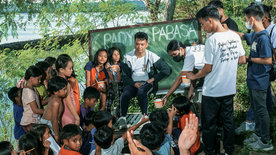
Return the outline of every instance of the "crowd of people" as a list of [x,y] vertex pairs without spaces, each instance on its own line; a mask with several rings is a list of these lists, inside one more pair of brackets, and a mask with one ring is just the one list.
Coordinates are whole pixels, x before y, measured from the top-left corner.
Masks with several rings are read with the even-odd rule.
[[[270,71],[275,60],[273,56],[276,51],[276,29],[270,14],[271,7],[252,3],[244,11],[247,29],[255,31],[248,33],[238,33],[238,27],[235,21],[225,15],[222,2],[216,0],[211,2],[197,12],[196,17],[206,33],[206,41],[204,45],[185,46],[180,40],[171,40],[167,46],[167,53],[177,62],[184,61],[183,69],[166,95],[162,98],[163,106],[167,105],[167,100],[182,82],[183,78],[191,80],[188,95],[175,97],[172,102],[171,108],[165,109],[156,109],[148,115],[148,94],[158,91],[158,82],[170,74],[171,70],[167,63],[155,53],[148,50],[148,35],[143,32],[137,32],[134,37],[134,49],[123,56],[123,62],[120,49],[115,47],[108,49],[99,49],[94,56],[94,60],[87,63],[84,68],[86,75],[86,88],[82,96],[83,104],[80,103],[81,99],[77,78],[73,68],[74,64],[70,56],[66,54],[60,54],[57,58],[49,57],[31,66],[26,70],[25,75],[16,85],[9,90],[8,96],[13,103],[13,111],[15,124],[14,131],[16,142],[15,150],[9,141],[0,141],[0,154],[16,154],[16,150],[21,154],[30,154],[39,155],[58,154],[62,155],[97,154],[112,155],[121,154],[126,140],[131,154],[137,155],[144,154],[168,155],[172,153],[184,155],[191,154],[197,154],[203,150],[208,155],[219,153],[217,147],[218,135],[222,135],[225,154],[233,154],[234,150],[235,135],[247,130],[254,130],[250,127],[254,124],[255,132],[248,138],[243,141],[250,149],[266,151],[273,150],[272,141],[270,137],[269,114],[272,104],[270,81]],[[236,90],[236,81],[238,64],[247,64],[247,83],[249,90],[251,107],[248,112],[246,120],[238,129],[234,130],[233,101]],[[120,83],[124,86],[118,101],[118,115],[113,116],[107,106],[107,91],[113,89],[113,83]],[[126,118],[130,101],[132,97],[137,97],[140,108],[143,116],[139,122],[128,129]],[[195,112],[190,101],[198,80],[204,80],[202,88],[202,101],[199,114]],[[250,48],[250,54],[246,57],[241,39],[245,39]],[[122,135],[114,134],[114,123],[119,124],[119,129],[127,129]],[[133,131],[140,127],[139,140],[133,139]],[[177,119],[177,127],[173,126],[173,121]],[[99,101],[99,110],[94,110]],[[202,126],[199,131],[199,121]],[[202,135],[202,142],[200,136],[200,131]]]

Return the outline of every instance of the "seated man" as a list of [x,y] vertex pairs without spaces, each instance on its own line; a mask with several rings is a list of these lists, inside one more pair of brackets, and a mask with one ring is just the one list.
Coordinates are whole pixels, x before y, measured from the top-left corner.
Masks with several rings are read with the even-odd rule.
[[123,92],[121,96],[120,109],[120,113],[121,117],[118,121],[121,128],[126,126],[126,119],[125,117],[127,113],[129,104],[130,103],[130,99],[137,96],[142,114],[147,114],[148,104],[148,94],[152,91],[154,94],[158,89],[158,82],[166,76],[170,74],[170,69],[168,65],[158,56],[154,53],[146,49],[148,45],[148,35],[143,32],[139,32],[135,34],[135,49],[131,51],[124,56],[124,63],[127,64],[122,66],[122,78],[124,86]]

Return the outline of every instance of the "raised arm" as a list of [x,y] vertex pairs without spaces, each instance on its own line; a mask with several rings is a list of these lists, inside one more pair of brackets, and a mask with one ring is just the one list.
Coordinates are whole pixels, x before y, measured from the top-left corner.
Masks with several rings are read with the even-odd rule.
[[129,131],[130,133],[131,130],[135,131],[138,127],[148,121],[149,121],[149,118],[145,118],[145,114],[144,113],[142,120],[140,122],[133,126],[128,129],[127,132],[126,131],[122,136],[123,140],[125,141],[127,137],[127,133]]

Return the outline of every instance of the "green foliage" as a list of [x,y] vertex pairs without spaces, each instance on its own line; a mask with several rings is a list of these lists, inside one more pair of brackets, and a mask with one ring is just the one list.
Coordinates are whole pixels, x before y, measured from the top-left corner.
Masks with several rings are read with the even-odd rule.
[[[0,67],[1,65],[0,74],[0,86],[1,84],[0,90],[1,94],[0,95],[0,141],[5,140],[9,140],[10,142],[13,135],[13,128],[14,124],[13,123],[12,104],[7,95],[8,90],[12,87],[16,85],[16,82],[24,76],[26,70],[30,65],[34,65],[37,62],[43,60],[48,56],[56,57],[61,54],[65,53],[70,55],[72,57],[74,64],[74,69],[77,75],[77,79],[79,82],[80,89],[82,90],[84,89],[85,73],[83,67],[88,60],[88,58],[85,53],[86,49],[82,49],[80,41],[76,40],[69,44],[65,45],[60,48],[56,48],[60,45],[50,44],[53,46],[48,50],[43,50],[45,45],[46,46],[52,41],[48,40],[44,40],[36,47],[29,47],[26,44],[26,49],[23,50],[13,51],[6,49],[0,52]],[[89,47],[86,44],[85,47]]]

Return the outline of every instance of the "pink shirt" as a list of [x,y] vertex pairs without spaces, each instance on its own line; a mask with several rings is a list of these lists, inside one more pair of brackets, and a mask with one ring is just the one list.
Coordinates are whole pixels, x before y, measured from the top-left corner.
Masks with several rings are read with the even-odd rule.
[[[75,118],[71,112],[70,111],[67,105],[65,97],[63,100],[64,108],[64,112],[62,116],[62,126],[64,126],[68,124],[74,124],[75,122]],[[75,99],[74,98],[73,89],[71,88],[69,93],[67,94],[70,95],[70,96],[72,100],[72,104],[73,102],[74,107],[76,107]]]
[[22,102],[24,111],[23,114],[20,124],[20,125],[25,126],[26,126],[33,123],[38,123],[38,117],[40,117],[40,114],[35,114],[32,110],[30,104],[31,102],[35,101],[37,105],[38,108],[41,108],[39,97],[37,90],[35,88],[33,89],[27,88],[23,88],[22,93]]

